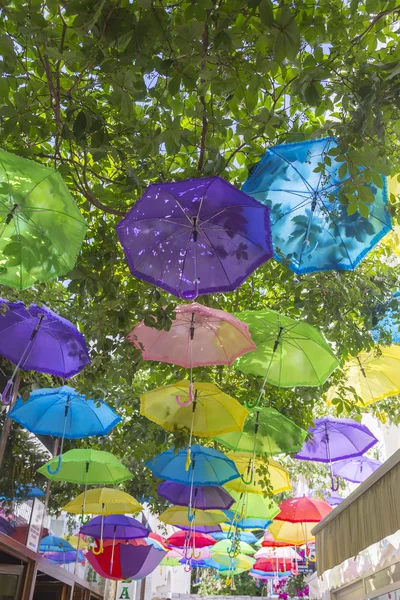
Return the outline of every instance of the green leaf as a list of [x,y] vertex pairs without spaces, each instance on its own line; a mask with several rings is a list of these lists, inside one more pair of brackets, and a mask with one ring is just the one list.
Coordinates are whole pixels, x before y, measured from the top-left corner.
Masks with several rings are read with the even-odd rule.
[[339,167],[338,174],[339,178],[343,181],[346,177],[348,168],[347,162],[345,162]]
[[272,7],[272,3],[268,0],[261,0],[258,6],[261,21],[264,26],[269,27],[273,26],[274,20],[273,11]]

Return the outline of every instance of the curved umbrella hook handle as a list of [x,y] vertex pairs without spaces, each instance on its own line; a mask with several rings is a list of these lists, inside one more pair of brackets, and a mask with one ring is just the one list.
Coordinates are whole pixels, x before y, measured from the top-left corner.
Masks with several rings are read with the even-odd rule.
[[[337,477],[335,478],[332,474],[331,479],[331,489],[333,492],[337,492],[339,490],[340,484],[339,477]],[[335,482],[336,479],[336,484]]]
[[104,540],[100,540],[99,549],[92,548],[92,550],[93,554],[97,556],[98,555],[102,554],[104,550],[103,541]]
[[193,400],[194,399],[189,396],[187,401],[181,401],[180,399],[180,395],[176,395],[176,400],[177,404],[181,407],[186,407],[190,405],[192,402]]
[[249,480],[245,480],[244,475],[241,475],[242,482],[246,485],[251,485],[253,481],[254,475],[253,477],[253,472],[251,472],[251,476]]
[[201,555],[201,554],[200,550],[197,555],[195,552],[195,549],[193,548],[192,550],[191,557],[195,559],[196,560],[200,559]]
[[245,405],[246,403],[246,408],[251,409],[256,408],[258,405],[260,400],[260,396],[259,396],[254,400],[246,400]]
[[8,405],[11,403],[12,397],[13,381],[9,380],[6,385],[2,393],[1,400],[2,404],[4,405]]
[[62,461],[62,457],[61,453],[58,457],[58,461],[55,470],[52,470],[50,465],[47,466],[47,470],[49,474],[54,475],[58,474],[61,468]]
[[83,507],[82,510],[80,518],[81,523],[84,525],[88,523],[89,523],[90,519],[90,515],[86,516],[85,515]]
[[195,512],[194,510],[192,514],[191,512],[191,508],[189,505],[188,508],[187,515],[189,523],[192,523],[195,517]]

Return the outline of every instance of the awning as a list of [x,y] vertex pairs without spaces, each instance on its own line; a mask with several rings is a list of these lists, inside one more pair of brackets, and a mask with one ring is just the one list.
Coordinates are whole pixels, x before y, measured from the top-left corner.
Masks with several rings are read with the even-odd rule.
[[400,529],[400,449],[377,470],[350,495],[317,525],[313,528],[312,532],[316,539],[317,572],[319,577],[326,571],[340,564],[347,559],[354,557],[361,551],[373,544],[394,533]]

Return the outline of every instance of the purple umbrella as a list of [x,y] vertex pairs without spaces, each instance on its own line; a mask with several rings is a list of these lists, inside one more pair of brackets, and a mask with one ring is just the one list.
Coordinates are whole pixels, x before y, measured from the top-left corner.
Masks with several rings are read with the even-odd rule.
[[2,400],[4,404],[9,403],[12,393],[13,382],[19,369],[33,370],[65,378],[72,377],[81,371],[90,361],[84,336],[79,332],[73,324],[44,306],[40,306],[33,304],[28,308],[21,302],[9,302],[0,298],[0,353],[17,366],[3,393]]
[[9,536],[15,533],[16,531],[16,527],[5,518],[2,516],[0,516],[0,533],[2,533]]
[[271,258],[273,251],[270,224],[270,209],[266,207],[219,177],[213,177],[150,185],[141,198],[117,226],[116,230],[124,250],[131,274],[161,288],[180,298],[193,299],[199,295],[234,290],[259,266]]
[[381,466],[380,462],[376,460],[363,456],[359,457],[356,457],[339,461],[333,464],[332,469],[334,476],[339,477],[354,483],[361,483],[364,481]]
[[158,549],[151,545],[145,546],[133,546],[129,544],[117,543],[115,550],[115,557],[112,556],[112,547],[105,547],[103,552],[96,554],[91,550],[87,553],[86,558],[97,573],[103,577],[115,580],[120,580],[133,578],[137,579],[145,577],[151,573],[160,563],[166,554],[164,550]]
[[[342,419],[327,417],[314,420],[314,427],[310,427],[308,431],[311,435],[310,439],[304,443],[302,448],[295,456],[297,459],[328,463],[332,469],[332,462],[347,458],[350,458],[362,455],[378,441],[367,427],[351,419]],[[337,491],[338,487],[334,486],[333,475],[332,475],[332,490]]]
[[203,510],[228,510],[235,502],[234,498],[223,488],[219,486],[194,486],[191,492],[191,486],[171,481],[164,481],[159,486],[157,492],[159,496],[166,499],[174,505],[183,506],[189,506],[191,501],[192,508]]
[[44,557],[55,563],[60,564],[66,564],[78,562],[82,562],[86,559],[82,551],[73,550],[75,551],[61,552],[52,552],[44,553]]
[[97,538],[116,540],[123,540],[143,538],[147,537],[150,531],[137,520],[131,517],[120,514],[114,514],[116,515],[100,516],[95,517],[79,529],[81,534]]
[[340,504],[344,499],[344,498],[335,492],[330,491],[332,492],[327,492],[324,494],[324,498],[326,502],[327,502],[332,506],[336,506]]
[[[197,533],[202,533],[209,534],[222,532],[222,529],[220,525],[216,524],[217,525],[201,526],[196,526],[195,529]],[[182,530],[187,531],[191,530],[194,528],[192,526],[188,526],[176,525],[175,527]]]

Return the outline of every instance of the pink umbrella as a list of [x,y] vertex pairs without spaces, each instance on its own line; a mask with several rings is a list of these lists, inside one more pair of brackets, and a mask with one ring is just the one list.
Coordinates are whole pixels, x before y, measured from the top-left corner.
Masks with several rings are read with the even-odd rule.
[[[181,548],[172,548],[167,552],[167,557],[180,559],[187,558],[193,558],[192,556],[193,548],[187,548],[186,550]],[[210,558],[211,554],[209,547],[205,547],[201,548],[196,548],[194,551],[196,560],[204,560]]]
[[210,308],[197,303],[178,306],[175,311],[176,317],[173,321],[169,331],[148,327],[142,322],[137,325],[126,338],[142,351],[143,359],[164,362],[178,365],[190,369],[190,380],[192,384],[192,368],[197,366],[218,365],[230,365],[240,356],[257,348],[250,336],[248,325],[240,321],[232,315],[224,311]]
[[256,559],[263,558],[271,559],[275,558],[293,560],[301,560],[301,557],[299,553],[297,553],[293,547],[274,547],[276,548],[268,547],[264,547],[258,550],[254,556]]

